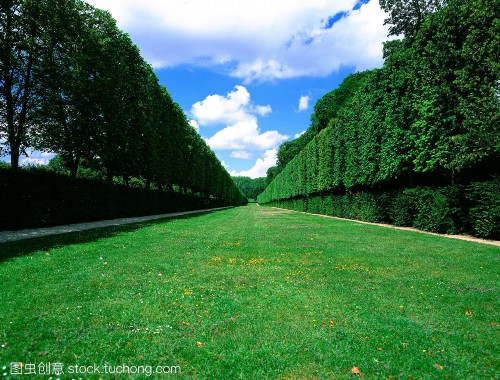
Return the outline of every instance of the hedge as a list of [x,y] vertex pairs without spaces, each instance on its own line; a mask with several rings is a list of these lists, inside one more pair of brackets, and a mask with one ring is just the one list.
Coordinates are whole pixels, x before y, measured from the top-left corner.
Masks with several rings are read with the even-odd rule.
[[401,226],[413,227],[426,231],[451,234],[466,233],[485,238],[500,239],[500,177],[489,181],[473,183],[467,186],[461,185],[454,185],[443,187],[419,187],[379,192],[371,191],[360,191],[349,194],[339,194],[329,193],[305,197],[277,200],[266,203],[266,205],[289,209],[364,221],[385,223]]
[[206,195],[205,196],[155,190],[148,190],[111,184],[96,180],[82,179],[74,179],[68,176],[44,171],[15,171],[0,169],[0,230],[11,230],[77,223],[117,218],[150,215],[234,205],[240,205],[241,201],[230,201]]

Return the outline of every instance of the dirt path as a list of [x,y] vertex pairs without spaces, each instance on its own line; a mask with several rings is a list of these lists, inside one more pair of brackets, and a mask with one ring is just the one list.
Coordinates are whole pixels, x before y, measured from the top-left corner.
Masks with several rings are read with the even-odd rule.
[[33,229],[28,229],[16,231],[8,231],[0,232],[0,243],[1,243],[51,235],[61,234],[70,232],[81,231],[97,228],[127,224],[138,223],[152,220],[168,218],[206,212],[221,210],[226,209],[231,207],[224,207],[220,208],[215,208],[181,212],[155,215],[139,217],[124,218],[84,223]]
[[281,210],[285,211],[302,213],[312,215],[328,218],[347,221],[363,224],[378,226],[395,229],[409,231],[431,235],[461,240],[474,242],[492,245],[500,246],[500,241],[483,239],[467,235],[456,235],[442,234],[425,231],[410,227],[401,227],[387,224],[379,223],[368,222],[356,220],[337,217],[320,214],[311,213],[272,207],[272,208]]

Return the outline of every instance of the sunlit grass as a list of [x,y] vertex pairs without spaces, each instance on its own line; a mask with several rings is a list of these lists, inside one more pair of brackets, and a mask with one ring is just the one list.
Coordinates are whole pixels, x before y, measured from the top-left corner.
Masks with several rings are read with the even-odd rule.
[[[9,367],[11,362],[35,363],[48,362],[68,365],[122,365],[180,366],[183,374],[176,377],[195,379],[323,379],[356,377],[350,370],[356,366],[365,378],[494,378],[500,373],[498,268],[500,251],[497,247],[330,219],[250,205],[224,211],[125,228],[111,228],[70,235],[0,245],[0,251],[6,258],[0,265],[2,284],[0,315],[0,365]],[[94,378],[118,378],[116,374]],[[175,376],[153,374],[150,378]],[[66,373],[60,378],[73,378]]]

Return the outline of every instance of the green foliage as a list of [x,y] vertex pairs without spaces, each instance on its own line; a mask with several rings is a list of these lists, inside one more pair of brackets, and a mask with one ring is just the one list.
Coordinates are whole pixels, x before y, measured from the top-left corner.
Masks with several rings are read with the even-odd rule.
[[[27,170],[15,171],[4,169],[0,169],[0,190],[2,194],[2,203],[0,207],[0,230],[10,230],[68,224],[124,217],[140,216],[223,206],[230,204],[227,199],[209,198],[195,194],[184,194],[177,192],[167,192],[156,190],[146,190],[142,188],[137,188],[133,183],[129,186],[106,183],[100,180],[73,178],[67,175],[50,172],[48,168],[42,167],[37,167]],[[232,204],[236,205],[241,204],[237,198]]]
[[391,218],[392,224],[399,226],[412,226],[413,221],[417,212],[416,204],[415,199],[411,194],[411,189],[409,195],[407,191],[404,191],[394,198],[391,205],[389,209],[389,214]]
[[429,187],[425,186],[396,190],[377,192],[360,191],[346,194],[327,194],[312,196],[305,198],[276,200],[266,203],[275,206],[295,210],[372,222],[388,223],[400,226],[412,227],[431,232],[452,234],[463,233],[469,233],[480,237],[495,238],[500,237],[500,180],[497,178],[491,181],[474,183],[468,186]]
[[195,194],[210,200],[225,201],[229,204],[247,202],[215,155],[191,126],[179,105],[175,103],[166,89],[160,86],[151,66],[145,62],[127,34],[119,30],[115,21],[109,13],[95,8],[80,0],[7,0],[0,3],[0,137],[6,137],[7,152],[11,155],[12,169],[17,169],[20,154],[28,147],[59,154],[57,161],[52,163],[51,169],[59,173],[68,172],[73,177],[105,179],[109,182],[118,181],[128,186],[152,188],[173,192],[175,187],[184,194]]
[[250,199],[257,199],[257,196],[263,192],[267,185],[265,177],[259,178],[255,178],[253,179],[249,177],[231,177],[236,185],[245,196]]
[[404,0],[379,0],[380,6],[390,16],[385,21],[384,25],[389,23],[389,35],[399,36],[400,35],[404,35],[407,37],[412,37],[417,33],[426,15],[441,8],[446,1],[444,0],[414,0],[410,1]]
[[318,100],[314,107],[314,111],[311,117],[311,122],[309,127],[304,134],[291,141],[284,142],[280,147],[277,154],[278,160],[277,165],[269,170],[267,177],[269,182],[311,141],[314,137],[328,126],[332,119],[336,119],[343,108],[348,107],[353,97],[364,84],[368,76],[368,72],[359,72],[357,73],[348,75],[337,89],[331,91]]
[[59,155],[57,155],[50,159],[47,165],[47,169],[56,173],[63,174],[69,174],[69,170],[65,164],[63,158]]
[[[298,198],[314,199],[319,196],[327,197],[322,207],[326,214],[373,221],[385,221],[432,231],[453,233],[468,231],[485,236],[493,236],[494,232],[488,231],[486,225],[497,231],[495,207],[491,210],[493,216],[481,217],[483,211],[470,212],[464,197],[469,181],[486,181],[499,170],[500,160],[500,95],[500,67],[497,56],[500,49],[499,26],[500,2],[490,0],[449,0],[445,6],[438,2],[416,1],[411,3],[393,0],[381,2],[390,11],[393,22],[402,22],[400,31],[411,33],[407,38],[384,43],[384,68],[359,74],[357,78],[348,78],[338,89],[356,89],[347,91],[343,101],[330,99],[343,92],[331,92],[318,102],[315,117],[321,130],[329,116],[329,123],[306,144],[274,178],[259,198],[260,203],[289,200],[295,210],[305,208]],[[486,199],[495,203],[486,187],[480,187],[486,193],[474,192],[476,199]],[[334,112],[326,106],[336,103],[340,106]],[[475,231],[470,231],[470,225],[475,225]],[[383,189],[394,189],[392,193]]]
[[472,183],[469,187],[467,195],[468,198],[471,203],[470,214],[470,222],[472,223],[475,234],[482,237],[497,239],[500,239],[500,178],[498,177],[491,181],[485,182],[478,182]]
[[390,216],[395,225],[409,226],[432,232],[457,234],[464,231],[466,227],[464,217],[466,210],[466,205],[461,202],[464,189],[456,186],[451,186],[444,188],[438,188],[422,187],[406,189],[396,195],[390,212],[395,213]]

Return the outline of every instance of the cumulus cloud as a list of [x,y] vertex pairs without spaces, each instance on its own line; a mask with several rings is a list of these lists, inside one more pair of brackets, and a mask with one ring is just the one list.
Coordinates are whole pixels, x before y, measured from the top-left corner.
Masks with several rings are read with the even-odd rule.
[[190,112],[200,126],[220,125],[221,124],[227,126],[206,140],[212,149],[221,149],[239,151],[272,149],[289,138],[281,134],[277,131],[271,131],[261,132],[258,123],[258,116],[264,116],[270,113],[272,109],[270,105],[263,106],[252,104],[250,94],[244,86],[236,86],[235,90],[225,95],[220,95],[216,94],[207,96],[205,99],[194,104]]
[[269,131],[261,133],[257,121],[256,117],[252,117],[238,122],[219,131],[213,136],[206,140],[208,144],[212,149],[231,150],[263,150],[272,148],[277,146],[282,142],[288,139],[289,136],[283,135],[276,131]]
[[234,158],[243,159],[250,159],[252,158],[252,154],[249,152],[242,150],[244,151],[233,151],[230,155],[230,157]]
[[244,86],[236,86],[235,91],[229,92],[226,96],[218,95],[209,95],[202,101],[195,103],[192,107],[190,112],[196,119],[201,126],[205,126],[217,124],[230,124],[247,118],[251,111],[250,106],[250,94]]
[[267,106],[257,106],[254,108],[255,112],[261,116],[266,116],[272,112],[272,109],[270,105],[265,105]]
[[267,150],[260,159],[259,157],[253,167],[246,171],[237,172],[235,171],[231,171],[231,176],[244,176],[248,177],[253,178],[265,177],[268,169],[276,164],[277,160],[277,152],[277,149]]
[[309,103],[310,97],[308,96],[301,96],[299,100],[299,104],[298,109],[299,112],[306,111],[309,107]]
[[365,4],[366,0],[339,0],[335,1],[317,0],[237,0],[150,0],[143,2],[132,0],[87,0],[91,5],[109,10],[117,20],[120,27],[129,33],[146,58],[155,68],[170,67],[186,64],[209,67],[216,65],[225,69],[232,75],[248,82],[281,79],[302,76],[325,76],[344,66],[352,66],[358,70],[379,66],[382,62],[382,42],[386,39],[387,27],[382,25],[386,16],[380,8],[377,0],[372,0]]
[[28,149],[26,153],[27,153],[27,157],[21,159],[20,163],[22,166],[31,165],[47,165],[52,158],[56,155],[55,153],[45,152],[36,151]]

